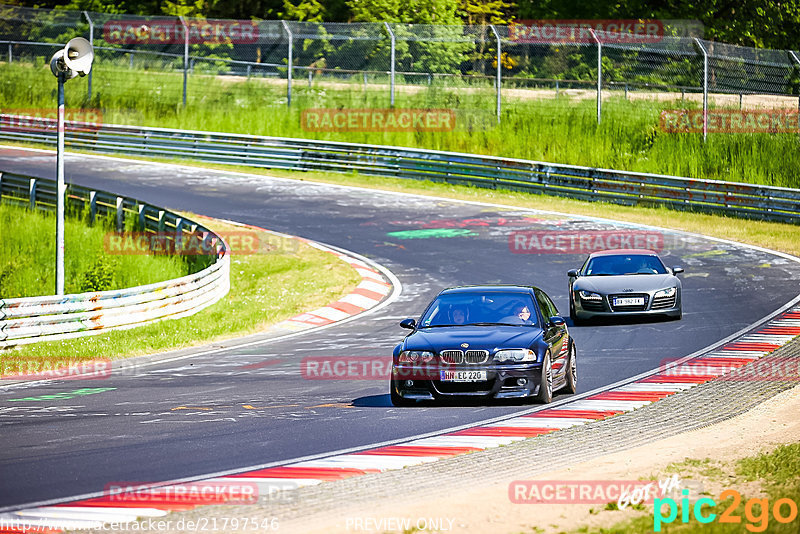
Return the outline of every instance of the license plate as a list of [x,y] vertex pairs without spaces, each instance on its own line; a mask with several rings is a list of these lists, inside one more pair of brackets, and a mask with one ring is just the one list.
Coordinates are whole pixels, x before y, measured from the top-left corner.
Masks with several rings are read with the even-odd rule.
[[640,297],[621,297],[619,298],[614,298],[614,303],[613,301],[614,306],[639,306],[644,305],[644,298]]
[[459,382],[470,382],[487,381],[487,371],[450,371],[442,370],[440,373],[440,381]]

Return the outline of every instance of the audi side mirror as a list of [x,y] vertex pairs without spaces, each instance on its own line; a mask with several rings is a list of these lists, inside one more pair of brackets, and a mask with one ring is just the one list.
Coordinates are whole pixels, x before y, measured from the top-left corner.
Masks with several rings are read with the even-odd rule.
[[572,269],[567,272],[568,277],[573,278],[579,277],[578,276],[578,270],[576,269]]
[[684,270],[682,267],[676,266],[672,268],[672,270],[674,275],[680,274],[684,272]]
[[405,319],[399,323],[400,327],[413,330],[416,326],[416,321],[412,318],[407,318],[409,319]]

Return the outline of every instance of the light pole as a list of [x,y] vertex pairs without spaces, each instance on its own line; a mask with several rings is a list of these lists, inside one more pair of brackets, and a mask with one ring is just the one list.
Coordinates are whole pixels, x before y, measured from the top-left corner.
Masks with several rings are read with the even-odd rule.
[[64,124],[65,120],[64,97],[64,82],[79,75],[84,76],[90,72],[93,59],[93,47],[86,39],[79,37],[70,40],[64,49],[57,51],[51,59],[50,65],[51,71],[58,80],[57,154],[57,207],[56,230],[56,282],[55,295],[64,295],[64,214],[65,192],[63,155],[64,149]]

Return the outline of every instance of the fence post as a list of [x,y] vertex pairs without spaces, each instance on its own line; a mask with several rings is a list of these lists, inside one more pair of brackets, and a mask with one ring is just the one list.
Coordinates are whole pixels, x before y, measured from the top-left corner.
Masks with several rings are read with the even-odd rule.
[[384,21],[385,27],[390,36],[391,43],[390,60],[390,104],[393,108],[395,104],[395,64],[396,42],[395,35],[388,23]]
[[501,88],[502,50],[501,39],[499,33],[493,23],[490,27],[496,38],[497,63],[496,76],[496,116],[498,124],[501,122]]
[[93,225],[95,221],[97,212],[97,192],[93,190],[89,192],[89,224]]
[[696,44],[703,54],[703,139],[705,144],[707,138],[708,122],[708,53],[699,38],[693,38]]
[[282,25],[288,36],[288,59],[287,82],[287,106],[291,106],[292,86],[293,62],[293,35],[286,21],[282,21]]
[[[83,14],[87,20],[89,24],[89,42],[93,47],[94,24],[87,11],[83,11]],[[88,86],[87,91],[88,99],[91,100],[92,96],[92,82],[93,70],[90,70],[88,74],[88,81],[87,79]]]
[[184,58],[183,81],[183,106],[185,109],[187,102],[187,89],[188,77],[189,59],[188,55],[189,49],[189,29],[184,17],[180,16],[179,18],[184,30]]
[[602,94],[602,45],[594,30],[589,28],[591,34],[597,45],[597,87],[596,91],[597,95],[597,124],[599,125],[601,122]]
[[[800,68],[800,60],[794,51],[789,51],[790,56],[797,66],[799,70]],[[798,94],[798,131],[800,134],[800,94]]]
[[11,43],[8,43],[8,62],[10,65],[13,61],[12,43],[11,45]]
[[122,232],[124,228],[124,198],[117,196],[116,199],[116,228],[117,232]]
[[35,209],[36,205],[37,189],[38,183],[36,178],[30,178],[29,185],[29,194],[30,208],[31,210]]

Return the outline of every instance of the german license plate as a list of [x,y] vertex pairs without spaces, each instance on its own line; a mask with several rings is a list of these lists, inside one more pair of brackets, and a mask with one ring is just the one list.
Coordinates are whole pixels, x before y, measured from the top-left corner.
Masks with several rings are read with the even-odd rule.
[[613,306],[639,306],[644,305],[644,298],[640,297],[618,297],[620,298],[614,298]]
[[440,381],[459,382],[470,382],[487,381],[487,373],[485,370],[481,371],[468,371],[464,370],[460,371],[452,371],[442,370],[440,373]]

